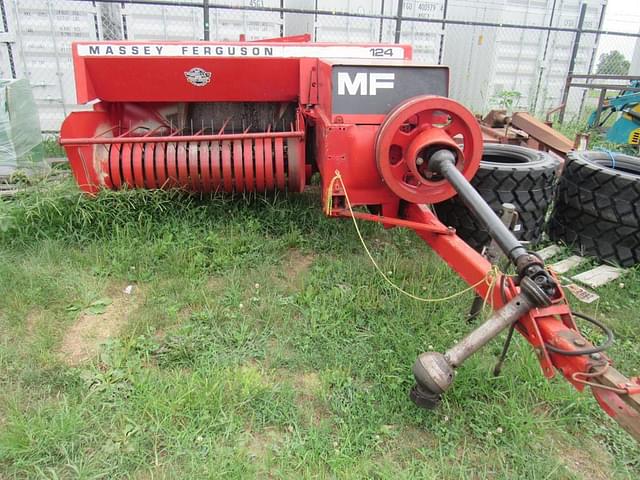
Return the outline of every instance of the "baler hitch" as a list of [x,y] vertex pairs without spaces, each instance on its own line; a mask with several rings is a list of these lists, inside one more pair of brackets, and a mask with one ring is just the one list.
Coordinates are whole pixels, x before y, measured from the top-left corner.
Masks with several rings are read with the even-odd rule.
[[544,294],[534,282],[525,277],[521,283],[521,292],[493,314],[490,318],[443,354],[436,352],[426,352],[420,355],[414,364],[413,371],[417,384],[411,391],[410,397],[419,406],[430,409],[435,408],[439,402],[441,394],[445,392],[451,385],[454,375],[454,369],[461,365],[464,361],[479,350],[502,331],[510,326],[534,307],[548,305],[548,299],[543,298]]
[[430,409],[435,408],[440,401],[440,397],[451,385],[454,375],[454,369],[458,367],[468,358],[507,328],[513,325],[533,308],[549,306],[558,292],[556,282],[544,268],[540,259],[528,253],[511,231],[489,206],[456,167],[456,154],[448,149],[441,149],[434,152],[428,160],[428,167],[430,171],[445,178],[454,188],[460,197],[474,215],[486,228],[493,239],[518,270],[520,292],[501,308],[494,313],[490,318],[443,354],[436,352],[426,352],[420,355],[413,366],[413,373],[417,383],[410,393],[411,399],[419,406]]

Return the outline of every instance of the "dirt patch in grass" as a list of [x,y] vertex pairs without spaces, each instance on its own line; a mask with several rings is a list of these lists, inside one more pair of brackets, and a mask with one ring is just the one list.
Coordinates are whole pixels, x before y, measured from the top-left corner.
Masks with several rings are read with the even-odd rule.
[[58,353],[61,359],[67,364],[73,366],[88,360],[97,354],[102,343],[113,337],[117,336],[127,323],[131,314],[141,301],[141,293],[138,288],[134,289],[134,293],[130,295],[125,294],[122,287],[109,289],[108,297],[112,300],[110,304],[106,306],[105,311],[99,314],[86,312],[82,313],[76,321],[65,333]]
[[206,283],[206,287],[207,292],[218,294],[225,291],[226,286],[225,278],[221,277],[209,277]]
[[286,378],[292,385],[296,393],[296,402],[300,409],[301,417],[306,424],[316,426],[320,424],[322,420],[331,417],[331,413],[323,401],[321,397],[322,382],[318,373],[313,371],[306,371],[296,372],[289,370],[284,371],[280,370],[277,377]]
[[388,463],[396,465],[402,468],[408,465],[416,459],[416,451],[423,449],[435,449],[437,446],[437,438],[430,432],[422,428],[411,425],[404,425],[391,424],[382,426],[381,435],[385,437],[382,457],[383,463]]
[[250,432],[248,441],[246,447],[249,458],[253,460],[265,459],[270,452],[276,451],[285,443],[286,437],[286,433],[279,429],[270,427],[261,432]]
[[279,271],[279,277],[283,282],[282,287],[286,290],[292,292],[299,291],[302,287],[307,273],[316,257],[310,254],[305,254],[297,250],[290,250],[287,257],[283,263],[277,267]]
[[551,438],[549,442],[553,449],[558,452],[558,457],[568,470],[581,478],[592,480],[607,480],[611,478],[612,466],[612,460],[610,455],[605,451],[603,447],[598,446],[593,440],[586,438],[582,439],[580,447],[575,446],[563,440],[556,438]]
[[39,325],[42,318],[42,311],[39,310],[29,311],[25,319],[26,332],[29,338],[32,338],[36,333]]

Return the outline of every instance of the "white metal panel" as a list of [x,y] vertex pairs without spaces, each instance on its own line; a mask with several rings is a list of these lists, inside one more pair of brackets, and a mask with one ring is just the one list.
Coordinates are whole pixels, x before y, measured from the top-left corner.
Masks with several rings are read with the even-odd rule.
[[39,111],[42,129],[46,131],[59,131],[61,122],[70,111],[77,109],[71,52],[71,42],[77,40],[96,40],[99,36],[100,25],[96,7],[92,2],[81,2],[65,0],[14,0],[10,2],[5,1],[9,31],[15,41],[12,45],[13,57],[17,78],[27,77],[32,85],[34,98]]
[[120,11],[123,37],[130,40],[201,40],[203,36],[203,17],[202,8],[183,6],[167,6],[132,4],[121,4]]
[[[484,111],[496,103],[501,92],[510,91],[521,94],[518,106],[540,112],[560,103],[562,90],[571,60],[572,47],[575,36],[573,32],[551,32],[540,30],[493,27],[447,25],[446,30],[444,63],[452,67],[452,96],[478,111]],[[557,0],[553,11],[553,0],[489,0],[482,2],[467,0],[450,0],[447,18],[453,19],[481,21],[500,24],[504,23],[572,28],[578,24],[580,0]],[[583,35],[576,60],[575,71],[587,71],[595,48],[595,36]],[[602,8],[607,0],[584,0],[588,6],[584,24],[585,28],[597,28]]]
[[[318,15],[315,24],[315,37],[317,42],[379,42],[381,33],[381,23],[379,19],[369,18],[360,18],[336,15]],[[317,7],[319,11],[342,12],[364,15],[377,15],[381,14],[382,0],[317,0]],[[391,6],[392,1],[386,1]]]
[[[335,15],[318,15],[315,24],[315,37],[317,41],[346,42],[395,42],[396,21],[392,20],[382,21],[376,18],[358,18]],[[427,63],[437,63],[440,51],[441,37],[443,30],[442,24],[402,20],[400,42],[413,45],[413,59]],[[317,0],[318,10],[336,12],[347,12],[356,14],[393,16],[397,14],[398,4],[397,0]],[[404,17],[418,18],[442,19],[444,10],[444,0],[404,0],[402,13]]]
[[[239,41],[240,35],[244,35],[247,40],[256,40],[281,37],[283,32],[283,17],[279,12],[236,10],[222,9],[210,9],[210,36],[211,40]],[[233,5],[243,5],[249,7],[263,7],[280,8],[280,0],[223,0],[214,2],[218,4]]]
[[[496,53],[495,46],[499,30],[494,27],[472,25],[446,25],[445,33],[443,63],[451,68],[451,84],[450,95],[470,108],[477,111],[484,111],[492,93],[494,79],[493,75]],[[450,0],[448,5],[447,18],[451,19],[492,23],[500,22],[502,18],[501,14],[505,6],[505,0],[495,0],[484,2],[478,2],[471,0]]]
[[[413,58],[418,61],[428,63],[437,64],[439,60],[443,34],[444,30],[443,24],[439,23],[407,21],[403,21],[401,25],[401,30],[400,43],[410,43],[413,47]],[[408,17],[438,20],[442,19],[444,15],[444,0],[405,0],[403,4],[403,16]]]

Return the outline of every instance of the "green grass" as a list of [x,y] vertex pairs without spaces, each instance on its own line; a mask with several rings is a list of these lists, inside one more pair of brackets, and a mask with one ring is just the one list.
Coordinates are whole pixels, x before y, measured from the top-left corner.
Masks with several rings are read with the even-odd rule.
[[43,142],[44,152],[45,158],[60,158],[66,156],[63,147],[59,143],[59,135],[47,135],[43,137]]
[[[633,479],[640,475],[640,448],[603,413],[589,395],[576,393],[564,380],[545,381],[529,346],[518,337],[499,379],[489,373],[502,344],[496,340],[459,370],[454,387],[435,412],[420,411],[408,400],[413,360],[422,350],[446,348],[472,327],[463,320],[471,301],[470,295],[443,303],[419,304],[396,293],[375,273],[349,222],[323,218],[317,194],[226,199],[190,197],[176,192],[106,192],[93,199],[80,195],[70,181],[40,186],[0,207],[0,478],[432,478]],[[376,256],[395,281],[426,296],[442,297],[465,287],[412,233],[362,224],[363,233]],[[605,288],[597,313],[610,319],[620,338],[612,353],[621,368],[632,374],[640,364],[638,311],[640,273],[632,269],[625,278],[625,289],[615,285]],[[84,361],[68,362],[67,351],[87,318],[117,333]],[[126,285],[134,285],[131,296],[121,293]]]

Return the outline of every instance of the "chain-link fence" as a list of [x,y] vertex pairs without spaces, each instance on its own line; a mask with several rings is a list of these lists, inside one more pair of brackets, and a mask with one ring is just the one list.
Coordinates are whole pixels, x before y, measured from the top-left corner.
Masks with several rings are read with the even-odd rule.
[[82,0],[0,0],[2,27],[0,34],[0,75],[4,78],[27,78],[31,81],[44,131],[57,131],[65,115],[76,108],[70,43],[79,40],[202,40],[221,41],[256,40],[309,33],[313,41],[362,43],[377,42],[412,44],[414,60],[425,63],[450,65],[451,71],[451,96],[481,114],[491,108],[526,109],[540,115],[564,103],[564,120],[581,120],[597,105],[599,90],[585,86],[598,80],[586,77],[583,82],[570,81],[572,75],[627,74],[640,66],[640,51],[635,48],[640,34],[602,31],[607,0],[126,0],[91,1]]

